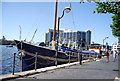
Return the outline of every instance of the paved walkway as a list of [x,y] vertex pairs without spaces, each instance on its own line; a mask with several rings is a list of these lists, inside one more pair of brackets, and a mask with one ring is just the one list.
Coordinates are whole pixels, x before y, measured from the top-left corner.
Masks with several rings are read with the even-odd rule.
[[96,61],[85,63],[82,65],[77,64],[77,65],[72,66],[63,68],[50,71],[48,71],[46,72],[33,75],[21,78],[18,79],[116,79],[114,78],[118,76],[118,61],[117,59],[114,63],[112,57],[110,57],[110,62],[108,63],[106,63],[106,61],[105,57],[99,61]]

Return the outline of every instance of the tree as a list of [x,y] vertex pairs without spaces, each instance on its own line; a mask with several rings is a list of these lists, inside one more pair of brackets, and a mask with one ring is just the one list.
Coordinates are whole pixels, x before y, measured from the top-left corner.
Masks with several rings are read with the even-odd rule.
[[120,1],[118,2],[96,2],[97,4],[96,11],[95,9],[94,13],[98,12],[96,13],[106,13],[104,14],[109,13],[115,14],[112,16],[113,23],[112,21],[112,24],[110,26],[112,29],[112,34],[116,37],[118,37],[118,42],[120,42]]
[[120,44],[120,14],[118,15],[119,14],[114,14],[116,15],[112,16],[113,22],[110,26],[112,29],[112,33],[113,35],[118,37],[118,41]]
[[106,13],[119,14],[120,16],[120,2],[96,2],[97,4],[96,11],[99,13]]

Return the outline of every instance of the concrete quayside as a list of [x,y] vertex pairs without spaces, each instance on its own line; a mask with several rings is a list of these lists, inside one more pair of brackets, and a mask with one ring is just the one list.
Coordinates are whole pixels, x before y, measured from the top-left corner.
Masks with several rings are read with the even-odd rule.
[[118,81],[120,80],[119,75],[119,71],[120,73],[118,66],[118,60],[120,59],[116,59],[116,60],[114,63],[112,56],[110,58],[110,62],[108,63],[106,62],[106,58],[104,57],[101,59],[92,59],[84,60],[82,61],[82,65],[80,65],[80,62],[77,62],[71,63],[55,66],[48,67],[35,70],[32,70],[23,72],[15,73],[14,75],[10,74],[5,75],[1,76],[1,80],[11,80],[22,79],[20,80],[29,79],[103,79],[107,80],[108,79],[112,79],[114,81]]
[[[49,67],[37,69],[35,72],[35,70],[31,70],[22,72],[14,73],[14,75],[12,74],[1,75],[0,78],[2,80],[6,80],[13,79],[26,76],[35,74],[48,71],[57,69],[66,67],[78,64],[81,62],[75,62],[73,63],[69,63],[55,66],[51,66]],[[89,59],[87,60],[83,60],[82,63],[84,63],[89,62],[94,60],[96,59]]]

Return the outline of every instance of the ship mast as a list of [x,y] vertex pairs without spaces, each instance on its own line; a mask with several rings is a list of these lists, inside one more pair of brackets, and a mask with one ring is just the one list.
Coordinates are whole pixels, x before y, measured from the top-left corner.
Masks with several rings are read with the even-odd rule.
[[56,27],[57,15],[58,2],[58,0],[55,1],[55,2],[54,15],[54,27],[53,34],[52,45],[52,49],[55,49],[55,45],[56,37]]

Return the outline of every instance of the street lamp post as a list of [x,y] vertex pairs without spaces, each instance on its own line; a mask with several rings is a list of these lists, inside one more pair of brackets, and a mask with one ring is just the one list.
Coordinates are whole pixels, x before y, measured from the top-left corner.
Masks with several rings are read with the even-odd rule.
[[57,36],[57,42],[56,55],[56,60],[55,64],[57,67],[57,60],[58,52],[58,48],[59,36],[59,31],[60,19],[63,18],[64,14],[64,12],[68,13],[72,10],[71,9],[70,7],[65,7],[65,9],[64,9],[62,14],[59,18],[58,16],[58,23]]
[[104,50],[104,41],[108,38],[110,37],[106,36],[103,40],[103,52]]

